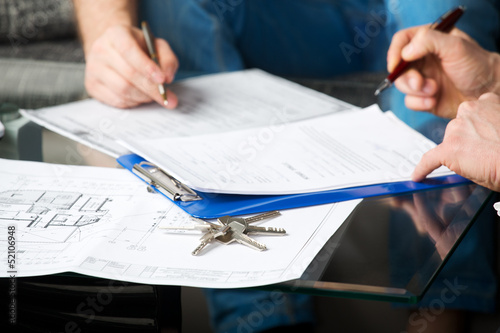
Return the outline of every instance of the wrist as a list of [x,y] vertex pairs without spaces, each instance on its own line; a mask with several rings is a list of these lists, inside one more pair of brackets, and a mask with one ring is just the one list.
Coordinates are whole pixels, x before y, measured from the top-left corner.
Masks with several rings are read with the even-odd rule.
[[80,38],[83,46],[84,52],[87,55],[94,42],[104,34],[106,30],[111,27],[120,25],[127,26],[137,26],[137,2],[134,0],[108,0],[97,3],[86,0],[74,0],[76,16],[78,23],[78,29]]

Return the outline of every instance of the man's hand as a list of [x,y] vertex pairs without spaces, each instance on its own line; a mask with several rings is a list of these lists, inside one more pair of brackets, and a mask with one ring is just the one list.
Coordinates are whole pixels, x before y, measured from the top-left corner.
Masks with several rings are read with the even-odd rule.
[[[163,106],[163,99],[158,90],[158,85],[172,82],[178,67],[178,61],[166,41],[162,39],[155,39],[155,45],[159,56],[160,68],[148,55],[144,35],[140,29],[128,26],[118,25],[107,29],[102,36],[93,42],[86,55],[86,66],[85,85],[89,95],[110,105],[121,108],[128,108],[155,101]],[[171,92],[167,90],[168,108],[174,108],[178,105],[177,97]]]
[[[160,63],[160,67],[149,57],[144,36],[141,30],[137,28],[137,0],[112,0],[100,1],[74,0],[76,15],[78,22],[80,37],[82,41],[86,59],[85,85],[89,95],[103,102],[116,107],[127,108],[154,101],[164,106],[163,99],[158,89],[158,84],[170,83],[173,79],[178,66],[178,61],[166,41],[161,39],[155,39],[155,45]],[[175,108],[178,103],[177,98],[172,92],[168,91],[168,108]]]
[[500,191],[500,96],[492,93],[488,93],[479,97],[478,101],[470,101],[462,103],[458,109],[457,117],[450,121],[446,129],[443,142],[423,155],[422,159],[416,167],[412,177],[414,181],[420,181],[435,169],[442,165],[480,185],[487,187],[495,191]]
[[410,109],[430,111],[435,114],[442,117],[453,118],[459,105],[464,101],[477,99],[481,94],[490,91],[500,92],[497,82],[500,77],[500,56],[483,49],[465,33],[455,28],[448,34],[431,29],[427,26],[420,26],[402,30],[394,35],[387,57],[389,72],[394,69],[401,58],[409,62],[418,61],[395,82],[397,88],[406,94],[405,103]]

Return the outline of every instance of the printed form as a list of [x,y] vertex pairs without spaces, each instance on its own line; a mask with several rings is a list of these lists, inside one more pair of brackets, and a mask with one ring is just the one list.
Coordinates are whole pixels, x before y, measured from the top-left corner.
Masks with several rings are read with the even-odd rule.
[[183,80],[168,87],[178,95],[180,103],[176,109],[168,110],[156,104],[149,104],[126,110],[111,107],[94,100],[86,100],[38,110],[21,110],[23,116],[55,132],[105,153],[115,158],[130,152],[115,141],[121,138],[131,142],[140,139],[158,139],[172,137],[181,137],[243,129],[273,124],[277,125],[326,114],[355,107],[347,103],[289,81],[256,69],[211,75]]
[[18,277],[71,272],[111,279],[150,284],[176,285],[211,288],[232,288],[256,286],[282,282],[299,278],[315,256],[361,200],[282,211],[282,215],[260,225],[286,228],[286,236],[253,236],[258,240],[266,244],[268,250],[260,252],[236,243],[227,245],[217,243],[209,244],[200,256],[192,256],[191,252],[198,246],[201,233],[170,233],[161,227],[170,226],[185,226],[193,223],[192,218],[182,210],[160,195],[147,192],[144,184],[140,182],[128,171],[120,169],[58,165],[24,161],[0,160],[0,232],[1,278],[10,276],[7,263],[8,233],[14,226],[16,268]]
[[[382,112],[377,105],[362,109],[350,109],[319,117],[283,124],[273,124],[262,127],[192,137],[124,140],[123,144],[132,151],[153,163],[193,189],[205,192],[236,194],[260,194],[269,195],[313,192],[358,186],[410,180],[412,172],[424,153],[435,146],[433,142],[406,125],[390,112]],[[431,177],[453,174],[445,166],[432,172]]]

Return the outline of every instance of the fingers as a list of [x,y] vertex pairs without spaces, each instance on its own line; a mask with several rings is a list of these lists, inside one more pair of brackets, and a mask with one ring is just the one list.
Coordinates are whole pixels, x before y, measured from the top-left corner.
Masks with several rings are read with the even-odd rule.
[[152,99],[141,91],[137,89],[124,78],[111,68],[107,67],[103,67],[99,72],[99,76],[97,76],[90,70],[86,71],[86,88],[91,96],[112,106],[120,108],[128,108],[136,106],[143,103],[147,103],[152,101]]
[[[159,91],[159,85],[172,81],[178,66],[177,59],[166,42],[162,40],[156,40],[161,67],[165,67],[165,71],[153,61],[145,51],[145,43],[141,32],[135,28],[117,26],[107,30],[105,34],[93,44],[87,59],[86,78],[85,85],[90,95],[108,104],[118,107],[132,107],[144,103],[155,101],[163,106],[163,98]],[[178,103],[177,97],[171,92],[167,90],[168,108],[175,108]],[[144,44],[144,48],[140,44]]]
[[388,71],[392,72],[397,65],[401,59],[401,50],[411,41],[413,37],[419,29],[422,29],[422,25],[417,27],[414,27],[407,29],[402,30],[396,33],[393,37],[388,51],[387,56]]
[[[437,82],[433,79],[424,77],[420,72],[412,68],[407,71],[395,81],[396,87],[406,95],[405,100],[405,104],[408,108],[419,111],[428,111],[434,109],[437,104],[437,96],[439,89]],[[414,40],[420,35],[424,34],[429,30],[429,26],[419,26],[403,30],[395,34],[388,52],[388,67],[391,72],[404,55],[402,51],[413,48]],[[417,58],[404,59],[408,61],[413,61],[428,55],[425,53],[420,53]]]
[[463,44],[463,38],[458,34],[447,34],[436,30],[425,28],[420,28],[415,34],[411,41],[407,45],[402,48],[401,53],[402,58],[407,61],[414,61],[422,58],[430,54],[433,54],[437,56],[441,59],[450,59],[462,56],[459,49]]
[[[163,85],[163,83],[157,83],[142,72],[137,71],[137,69],[130,64],[113,49],[108,54],[108,66],[110,66],[115,74],[115,80],[111,80],[111,75],[105,76],[105,73],[98,74],[107,78],[107,83],[110,88],[115,90],[120,96],[128,101],[130,105],[135,106],[143,103],[147,103],[153,101],[163,106],[164,106],[163,96],[160,94],[159,85]],[[167,108],[171,109],[177,107],[177,97],[174,98],[174,94],[167,90],[167,96],[171,96],[168,103]],[[114,57],[110,56],[114,53]]]
[[396,87],[402,92],[406,94],[411,94],[424,97],[428,97],[433,96],[437,93],[439,89],[437,84],[435,80],[428,78],[424,78],[421,73],[414,69],[409,69],[405,74],[398,78],[395,82]]
[[425,153],[413,172],[412,177],[413,181],[421,181],[435,169],[443,165],[456,173],[473,181],[480,185],[496,190],[498,186],[498,169],[499,161],[497,152],[500,133],[495,125],[500,123],[498,113],[500,102],[500,96],[493,93],[488,93],[480,96],[478,101],[467,101],[460,104],[457,113],[457,117],[448,123],[442,143],[433,149]]
[[[178,105],[178,99],[176,95],[171,91],[167,89],[166,92],[167,96],[168,104],[166,107],[169,109],[173,109],[177,107]],[[160,103],[159,101],[159,103],[163,105],[163,100],[162,98]]]
[[109,41],[112,47],[136,73],[150,79],[153,84],[160,84],[165,82],[166,76],[156,63],[151,59],[143,46],[145,44],[142,32],[134,28],[128,29],[124,27],[114,27],[106,32],[109,36]]
[[419,111],[429,111],[435,108],[437,104],[437,102],[436,98],[415,96],[407,95],[405,98],[405,103],[406,107],[412,110]]
[[477,99],[480,101],[486,101],[498,104],[500,104],[500,96],[494,93],[490,92],[483,94]]
[[[138,89],[161,105],[163,105],[163,98],[159,92],[158,85],[166,83],[170,83],[173,79],[178,66],[177,59],[168,45],[165,40],[156,39],[155,42],[160,60],[161,67],[156,64],[148,55],[143,34],[139,29],[134,28],[130,31],[123,29],[117,29],[116,38],[112,40],[113,49],[119,53],[124,61],[120,64],[123,70],[127,67],[126,78]],[[177,99],[173,97],[173,93],[169,92],[166,96],[171,96],[167,108],[175,108],[177,105]],[[119,67],[120,63],[118,62],[112,65]],[[132,36],[136,38],[129,38]]]
[[91,54],[87,58],[85,85],[88,92],[91,96],[113,106],[118,107],[126,108],[149,102],[153,100],[148,94],[137,88],[139,79],[134,71],[120,56],[117,52],[105,44],[96,46]]
[[417,70],[413,69],[409,69],[400,77],[394,82],[396,86],[401,92],[406,93],[412,93],[419,92],[423,89],[425,80],[423,76]]
[[387,60],[389,73],[393,70],[401,59],[411,62],[423,58],[431,53],[442,59],[451,56],[459,56],[456,48],[463,44],[461,42],[466,41],[470,42],[471,38],[466,34],[455,28],[448,34],[435,30],[429,29],[429,25],[425,25],[402,30],[396,33],[393,37],[388,52]]
[[155,43],[159,58],[160,68],[164,72],[165,76],[165,83],[171,83],[174,79],[179,66],[179,63],[177,58],[166,41],[162,39],[156,39]]
[[434,170],[443,165],[441,158],[442,158],[441,145],[439,145],[425,153],[420,161],[417,165],[412,175],[412,181],[419,182],[425,179],[427,175],[431,173]]
[[405,99],[405,103],[408,108],[419,111],[427,111],[436,107],[437,101],[436,96],[439,90],[438,85],[434,79],[424,78],[416,69],[411,69],[395,81],[395,84],[398,89],[406,95]]
[[101,82],[94,82],[91,87],[96,88],[92,91],[88,88],[87,88],[89,95],[98,100],[102,101],[107,104],[114,107],[119,108],[129,108],[137,105],[128,102],[130,101],[124,99],[119,95],[111,89]]

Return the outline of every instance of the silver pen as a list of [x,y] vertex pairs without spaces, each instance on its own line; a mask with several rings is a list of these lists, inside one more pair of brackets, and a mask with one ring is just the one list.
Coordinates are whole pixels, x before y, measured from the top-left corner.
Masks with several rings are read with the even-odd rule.
[[[150,56],[153,61],[159,66],[160,66],[155,46],[154,45],[154,38],[149,26],[146,21],[142,21],[141,25],[142,29]],[[168,104],[167,96],[166,91],[164,84],[159,84],[158,89],[163,98],[164,102],[163,102],[166,107]]]

